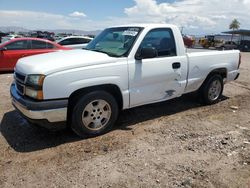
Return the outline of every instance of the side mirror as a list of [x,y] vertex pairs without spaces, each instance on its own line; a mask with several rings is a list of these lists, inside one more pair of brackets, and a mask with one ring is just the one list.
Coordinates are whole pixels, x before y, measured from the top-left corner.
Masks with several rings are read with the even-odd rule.
[[155,48],[151,47],[143,47],[145,48],[140,48],[142,49],[138,50],[135,56],[135,58],[136,60],[140,60],[144,59],[157,57],[157,50]]

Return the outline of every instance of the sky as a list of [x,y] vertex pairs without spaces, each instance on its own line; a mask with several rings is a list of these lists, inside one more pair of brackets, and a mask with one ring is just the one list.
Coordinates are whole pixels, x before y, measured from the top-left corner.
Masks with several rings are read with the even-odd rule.
[[250,16],[250,0],[163,0],[0,0],[0,26],[14,26],[23,27],[29,29],[76,29],[89,31],[94,30],[99,30],[116,25],[136,23],[168,23],[183,27],[183,32],[187,34],[202,34],[219,33],[228,30],[229,23],[235,18],[241,22],[241,28],[250,29],[250,21],[247,20]]

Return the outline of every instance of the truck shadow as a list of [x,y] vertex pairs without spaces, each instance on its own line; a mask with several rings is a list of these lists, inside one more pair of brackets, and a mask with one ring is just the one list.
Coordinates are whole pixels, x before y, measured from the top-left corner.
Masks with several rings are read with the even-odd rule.
[[[0,131],[3,136],[11,147],[18,152],[31,152],[44,149],[58,146],[62,144],[74,142],[82,140],[70,130],[66,129],[58,131],[50,131],[44,128],[38,127],[31,125],[15,111],[11,111],[6,113],[5,113],[0,125]],[[134,108],[129,110],[126,110],[121,113],[119,118],[114,129],[123,130],[131,130],[131,126],[138,123],[157,118],[163,116],[172,115],[184,111],[202,106],[202,104],[198,102],[195,96],[189,95],[185,95],[181,97],[164,102],[157,103]],[[228,99],[228,97],[223,96],[222,100]],[[85,139],[91,139],[90,137]]]
[[4,114],[0,126],[0,131],[3,136],[11,147],[18,152],[30,152],[50,148],[66,143],[73,142],[79,140],[79,138],[72,131],[67,129],[58,131],[51,131],[44,128],[40,127],[30,124],[16,111],[11,111]]
[[3,74],[1,75],[6,74],[11,74],[15,71],[0,71],[0,75]]

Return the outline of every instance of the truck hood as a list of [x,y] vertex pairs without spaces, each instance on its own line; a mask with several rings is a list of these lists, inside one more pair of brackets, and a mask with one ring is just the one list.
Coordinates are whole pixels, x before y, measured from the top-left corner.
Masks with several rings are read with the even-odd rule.
[[47,75],[56,72],[70,69],[93,65],[109,63],[115,62],[116,58],[111,57],[106,54],[98,52],[86,50],[70,50],[68,51],[63,51],[55,52],[44,54],[36,55],[19,59],[16,65],[16,71],[26,74],[42,74]]

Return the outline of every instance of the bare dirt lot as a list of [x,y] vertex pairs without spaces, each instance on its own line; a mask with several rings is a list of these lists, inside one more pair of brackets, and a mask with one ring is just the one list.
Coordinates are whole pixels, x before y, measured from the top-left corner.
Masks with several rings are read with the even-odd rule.
[[12,81],[12,74],[0,74],[0,81],[0,165],[0,187],[195,187],[199,188],[204,187],[241,187],[246,188],[250,187],[250,53],[243,53],[240,79],[225,86],[224,96],[221,102],[212,106],[202,106],[194,97],[189,95],[169,101],[137,108],[122,112],[114,130],[107,134],[99,137],[80,140],[73,132],[66,130],[55,132],[51,132],[45,129],[29,125],[12,107],[9,94],[9,87]]

